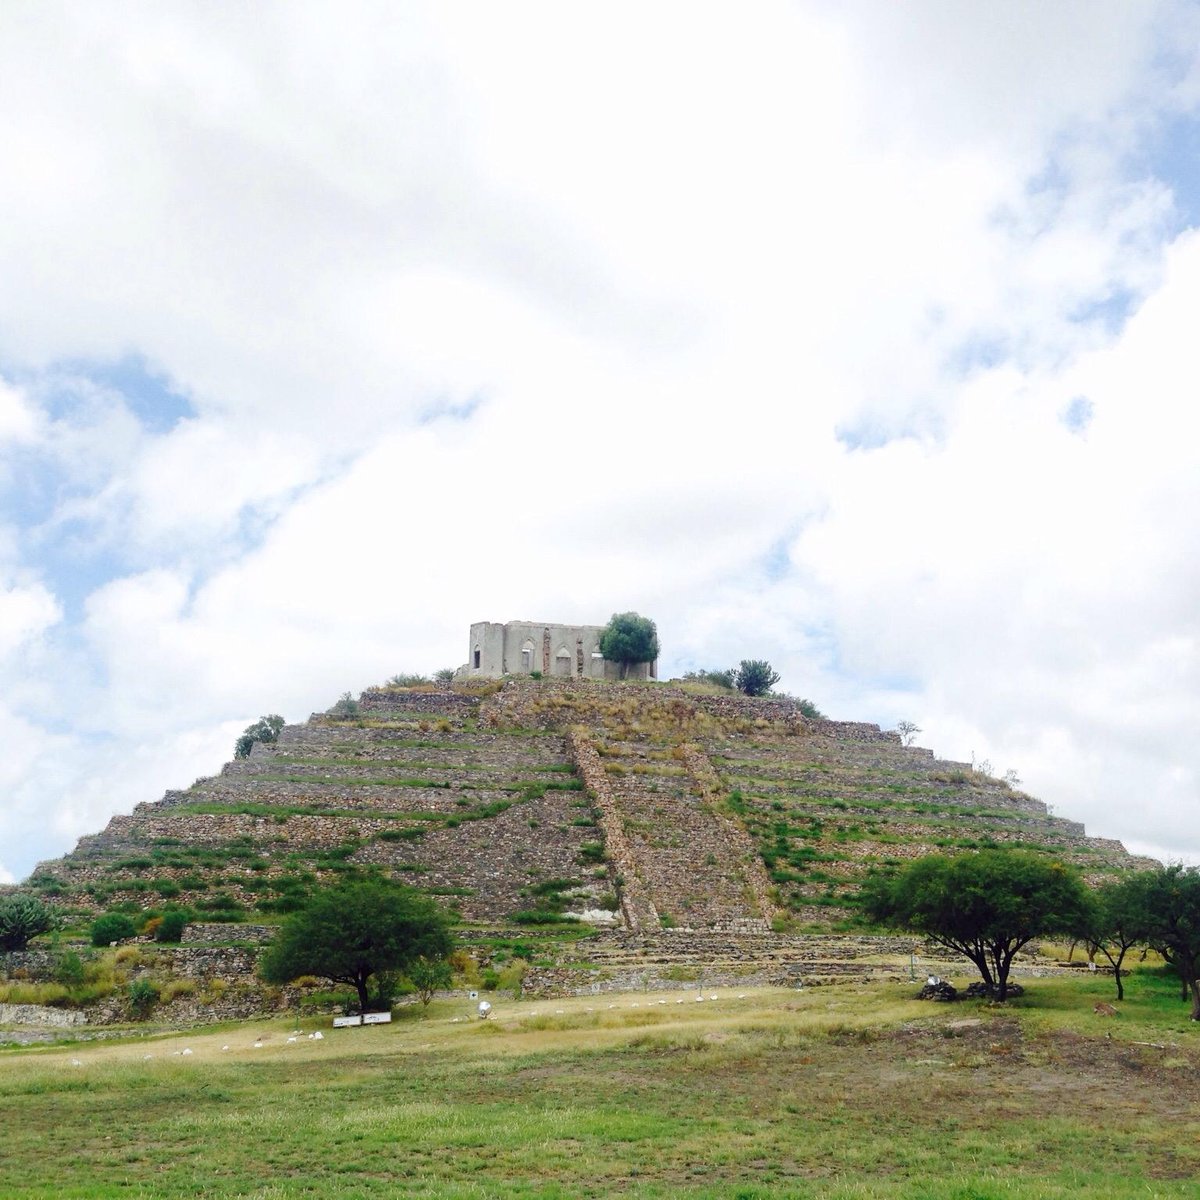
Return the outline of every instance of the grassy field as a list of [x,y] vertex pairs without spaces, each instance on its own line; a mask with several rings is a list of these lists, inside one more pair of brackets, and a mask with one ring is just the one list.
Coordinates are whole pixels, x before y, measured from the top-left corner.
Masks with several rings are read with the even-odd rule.
[[0,1197],[473,1197],[910,1197],[931,1200],[1024,1200],[1048,1197],[1194,1197],[1200,1168],[1200,1044],[1170,981],[1147,971],[1131,978],[1121,1017],[1097,1017],[1091,1006],[1111,997],[1112,981],[1091,977],[1034,980],[1026,997],[1003,1008],[915,1002],[911,985],[840,986],[801,991],[681,992],[496,1004],[495,1020],[471,1020],[467,1002],[435,1003],[424,1017],[411,1009],[391,1027],[331,1031],[327,1019],[307,1022],[294,1042],[290,1021],[257,1022],[182,1035],[0,1053]]

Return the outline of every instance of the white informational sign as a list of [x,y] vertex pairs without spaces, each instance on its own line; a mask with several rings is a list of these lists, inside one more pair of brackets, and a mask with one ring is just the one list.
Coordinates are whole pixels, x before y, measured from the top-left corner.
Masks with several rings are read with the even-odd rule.
[[335,1017],[333,1020],[333,1028],[341,1028],[353,1026],[358,1026],[362,1024],[362,1016],[351,1016]]
[[391,1012],[366,1013],[362,1018],[362,1024],[367,1025],[389,1023],[393,1020]]

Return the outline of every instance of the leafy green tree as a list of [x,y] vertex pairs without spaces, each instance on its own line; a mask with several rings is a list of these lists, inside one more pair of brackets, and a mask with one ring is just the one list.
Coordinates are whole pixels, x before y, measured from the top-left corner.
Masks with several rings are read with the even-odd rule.
[[348,690],[338,700],[328,711],[328,714],[336,718],[350,718],[357,717],[361,711],[358,702]]
[[427,1007],[436,992],[448,988],[452,981],[452,970],[449,962],[445,959],[428,959],[423,956],[416,959],[407,969],[406,973],[409,980],[415,988],[422,1005]]
[[92,946],[103,947],[134,937],[137,931],[130,917],[122,913],[107,913],[94,920],[91,930]]
[[621,678],[626,677],[629,666],[653,661],[658,657],[660,648],[656,627],[653,621],[634,612],[614,614],[601,634],[599,645],[603,658],[621,665]]
[[742,660],[734,673],[734,682],[737,689],[749,696],[763,696],[768,694],[781,677],[766,660]]
[[284,719],[278,713],[261,716],[258,721],[246,727],[235,743],[235,758],[248,758],[255,743],[272,744],[276,742],[284,724]]
[[25,949],[31,939],[55,928],[56,920],[53,910],[37,897],[18,893],[0,896],[0,951],[17,951]]
[[356,988],[361,1012],[367,1011],[369,999],[368,982],[377,973],[409,970],[421,957],[433,962],[447,958],[453,944],[446,915],[433,901],[410,888],[386,880],[370,879],[343,883],[314,893],[300,910],[288,917],[261,961],[260,972],[268,982],[284,983],[307,973]]
[[1145,942],[1149,928],[1149,903],[1151,874],[1147,872],[1131,872],[1116,880],[1104,883],[1096,889],[1090,922],[1082,932],[1088,944],[1105,957],[1113,968],[1116,984],[1116,996],[1119,1001],[1124,999],[1122,972],[1123,960],[1130,949]]
[[798,702],[798,708],[802,715],[811,719],[826,719],[824,714],[814,703],[807,699],[801,698]]
[[1078,930],[1088,919],[1089,897],[1078,875],[1061,863],[1027,851],[987,850],[953,857],[929,854],[894,872],[871,877],[864,887],[861,899],[864,915],[878,923],[919,933],[971,960],[998,1001],[1007,999],[1008,979],[1014,955],[1032,939],[1041,935]]
[[1146,872],[1145,895],[1146,916],[1145,941],[1164,956],[1176,969],[1191,1000],[1191,1020],[1200,1021],[1200,900],[1200,868],[1175,864]]

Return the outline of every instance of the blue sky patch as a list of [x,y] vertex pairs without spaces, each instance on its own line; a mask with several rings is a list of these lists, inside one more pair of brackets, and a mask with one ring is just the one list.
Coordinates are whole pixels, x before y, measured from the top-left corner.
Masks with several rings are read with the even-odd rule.
[[1171,188],[1174,195],[1178,228],[1200,226],[1200,121],[1194,113],[1173,115],[1164,119],[1154,134],[1139,145],[1140,152],[1130,165],[1138,173],[1155,177]]
[[1081,435],[1085,432],[1093,420],[1095,408],[1094,403],[1087,397],[1080,394],[1071,399],[1060,413],[1060,420],[1067,429],[1073,433]]
[[477,393],[464,400],[456,402],[445,398],[435,400],[420,411],[418,415],[418,425],[428,425],[440,420],[445,420],[465,422],[470,420],[483,404],[484,400],[483,396]]
[[159,434],[167,433],[183,420],[196,415],[196,410],[188,398],[172,387],[166,374],[153,369],[142,355],[132,354],[110,364],[77,360],[59,365],[59,370],[89,379],[98,385],[120,393],[128,408],[148,432]]

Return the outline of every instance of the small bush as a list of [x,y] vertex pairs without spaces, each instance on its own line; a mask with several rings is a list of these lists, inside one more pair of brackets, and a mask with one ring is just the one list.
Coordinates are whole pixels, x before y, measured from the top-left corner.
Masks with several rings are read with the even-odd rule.
[[160,994],[158,986],[148,979],[138,979],[131,982],[128,989],[129,1008],[134,1019],[142,1020],[148,1017],[159,1000]]
[[328,711],[328,715],[337,718],[350,718],[357,717],[360,711],[359,705],[350,692],[345,692]]
[[73,951],[69,951],[58,961],[55,971],[55,980],[66,987],[73,988],[81,986],[85,981],[85,972],[84,965],[79,955]]
[[380,840],[391,842],[405,840],[416,840],[425,836],[426,829],[419,827],[408,827],[400,829],[385,830],[379,835]]
[[499,981],[498,986],[502,989],[507,989],[515,991],[519,991],[524,977],[528,969],[529,963],[524,958],[515,958],[499,972]]
[[104,947],[134,937],[136,932],[133,922],[127,915],[113,912],[103,915],[94,922],[91,929],[91,941],[93,946]]
[[181,941],[183,932],[188,923],[188,914],[181,910],[169,910],[162,918],[154,934],[155,941],[162,943],[177,943]]
[[161,989],[160,998],[164,1004],[180,996],[189,996],[195,994],[197,990],[196,980],[186,979],[173,979],[164,984]]
[[37,897],[17,894],[0,897],[0,951],[24,950],[32,938],[55,928],[55,916],[52,910]]
[[524,910],[514,913],[510,919],[516,924],[523,925],[532,925],[562,923],[578,923],[578,918],[552,910],[542,909]]

